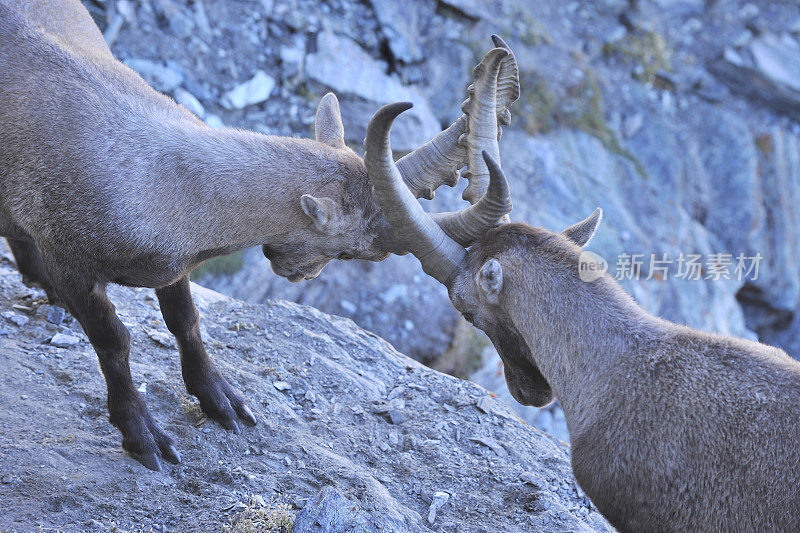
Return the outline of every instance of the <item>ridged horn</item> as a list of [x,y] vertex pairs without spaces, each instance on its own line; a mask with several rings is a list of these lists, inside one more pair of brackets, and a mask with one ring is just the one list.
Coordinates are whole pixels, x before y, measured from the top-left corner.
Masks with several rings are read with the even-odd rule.
[[364,160],[373,189],[373,197],[382,210],[385,218],[391,226],[397,243],[417,257],[426,273],[445,284],[466,257],[466,250],[443,231],[424,210],[406,185],[393,159],[390,143],[390,129],[396,117],[413,105],[409,103],[396,103],[384,106],[372,117],[368,124]]
[[495,47],[505,49],[510,53],[502,61],[498,74],[496,86],[497,98],[496,110],[499,126],[506,126],[510,124],[511,119],[510,106],[520,97],[519,68],[514,53],[501,37],[493,34],[491,37]]
[[466,132],[467,121],[465,116],[460,116],[451,126],[417,149],[398,160],[396,164],[403,179],[415,198],[433,199],[437,188],[443,184],[452,187],[458,183],[459,177],[459,169],[466,165],[466,148],[458,143],[461,135]]
[[505,48],[496,48],[487,53],[474,71],[474,82],[468,89],[470,96],[464,103],[462,109],[468,117],[467,154],[469,174],[465,174],[470,182],[461,197],[474,205],[485,194],[489,181],[489,172],[482,155],[483,151],[487,151],[494,161],[499,162],[497,103],[497,82],[502,60],[511,53]]
[[[434,199],[436,189],[442,185],[455,186],[459,178],[459,170],[469,164],[466,147],[468,124],[470,119],[472,92],[462,106],[465,114],[458,118],[453,124],[430,141],[397,161],[398,169],[407,185],[416,198]],[[505,49],[509,54],[502,59],[496,78],[496,110],[498,126],[498,139],[500,134],[500,125],[509,125],[511,120],[510,106],[520,96],[519,70],[514,54],[505,42],[498,35],[492,35],[492,40],[496,48]],[[485,193],[487,180],[477,186],[473,186],[473,190],[477,190],[476,194],[470,193],[470,198],[476,201]],[[472,181],[468,171],[461,175]]]
[[490,229],[496,226],[512,209],[512,204],[508,184],[505,176],[499,165],[491,157],[488,152],[483,151],[482,156],[489,172],[490,178],[486,194],[476,203],[461,211],[434,214],[432,218],[444,231],[450,237],[463,246],[469,246],[482,236]]

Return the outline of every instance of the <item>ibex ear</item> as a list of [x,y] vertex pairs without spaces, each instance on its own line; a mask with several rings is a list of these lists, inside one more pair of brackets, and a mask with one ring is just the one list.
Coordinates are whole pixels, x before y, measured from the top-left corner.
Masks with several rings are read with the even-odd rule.
[[588,218],[576,224],[565,229],[562,234],[579,246],[584,247],[593,236],[602,219],[602,210],[598,207]]
[[493,303],[497,303],[503,284],[503,274],[502,267],[496,259],[490,259],[482,266],[478,276],[477,283],[483,293],[489,302]]
[[344,129],[341,117],[338,100],[333,93],[327,93],[319,103],[315,120],[315,130],[316,140],[335,148],[341,148],[345,146],[344,133]]
[[307,194],[303,194],[300,199],[301,206],[306,215],[310,218],[319,230],[326,230],[333,215],[333,201],[328,198],[316,198]]

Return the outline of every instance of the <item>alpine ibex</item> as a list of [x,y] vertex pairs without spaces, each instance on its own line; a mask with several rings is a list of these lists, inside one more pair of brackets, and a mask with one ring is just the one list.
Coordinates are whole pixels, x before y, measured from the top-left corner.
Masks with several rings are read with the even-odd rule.
[[[621,531],[796,531],[800,525],[800,446],[797,441],[800,416],[800,364],[779,349],[746,340],[696,331],[649,315],[608,274],[586,283],[578,275],[582,248],[593,235],[601,219],[601,210],[559,234],[518,223],[499,225],[473,242],[456,242],[433,223],[404,188],[389,152],[389,131],[392,121],[405,107],[402,103],[383,107],[369,123],[365,161],[374,186],[375,198],[400,239],[420,260],[425,271],[447,286],[453,306],[490,337],[504,364],[506,381],[514,399],[525,405],[544,406],[556,397],[561,401],[572,442],[572,465],[577,481],[605,517]],[[505,175],[487,152],[483,154],[492,179],[485,200],[511,209]]]
[[[212,129],[169,98],[156,92],[131,70],[115,59],[87,11],[78,0],[0,0],[0,236],[7,237],[22,275],[44,287],[50,297],[60,299],[81,324],[96,351],[107,383],[110,420],[122,433],[124,449],[148,468],[161,469],[161,460],[181,461],[172,439],[156,423],[132,381],[129,366],[129,332],[116,315],[104,289],[108,283],[155,288],[165,322],[177,340],[186,390],[198,398],[204,414],[238,433],[237,417],[249,424],[257,423],[242,394],[229,384],[206,355],[198,325],[198,313],[192,301],[188,273],[205,259],[260,244],[274,271],[294,282],[315,277],[332,258],[382,260],[390,253],[404,253],[372,198],[364,161],[345,144],[338,102],[331,93],[323,98],[316,114],[316,140],[269,136],[233,129]],[[442,183],[454,184],[469,157],[465,140],[483,118],[469,116],[483,90],[499,90],[500,98],[492,100],[492,120],[508,118],[507,109],[518,93],[516,64],[500,39],[490,55],[493,70],[475,69],[488,79],[476,79],[462,117],[431,141],[397,162],[412,195],[430,197]],[[469,236],[475,223],[493,218],[476,209],[442,216],[437,220],[449,235]],[[481,175],[469,178],[480,187]]]

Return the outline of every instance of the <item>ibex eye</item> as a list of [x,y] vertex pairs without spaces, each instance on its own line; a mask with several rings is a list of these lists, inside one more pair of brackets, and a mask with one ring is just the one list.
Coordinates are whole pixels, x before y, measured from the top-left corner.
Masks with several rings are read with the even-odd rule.
[[462,315],[466,321],[467,321],[472,324],[474,324],[474,315],[471,313],[462,313]]
[[337,259],[342,260],[349,261],[347,260],[352,260],[353,258],[354,257],[349,254],[345,253],[342,253],[338,255]]

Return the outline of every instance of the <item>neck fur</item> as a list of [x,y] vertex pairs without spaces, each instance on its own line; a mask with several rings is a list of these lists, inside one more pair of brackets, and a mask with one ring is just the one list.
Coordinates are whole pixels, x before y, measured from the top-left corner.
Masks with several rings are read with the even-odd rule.
[[608,275],[589,284],[580,281],[577,276],[563,276],[558,287],[545,288],[542,282],[534,278],[536,269],[527,268],[518,271],[532,274],[511,282],[525,288],[511,293],[504,307],[512,323],[525,340],[539,369],[547,380],[562,405],[571,434],[579,432],[584,422],[592,420],[592,414],[609,395],[615,377],[639,351],[638,347],[655,340],[662,328],[662,321],[647,314]]
[[[147,231],[167,247],[171,253],[194,254],[218,250],[223,253],[284,238],[310,222],[300,209],[300,196],[305,193],[316,194],[326,184],[336,179],[341,167],[335,150],[321,143],[312,140],[272,136],[232,129],[212,129],[200,124],[189,129],[177,128],[166,142],[162,142],[157,157],[150,156],[154,163],[148,188],[142,188],[142,212],[147,214]],[[162,234],[161,228],[170,228]]]

